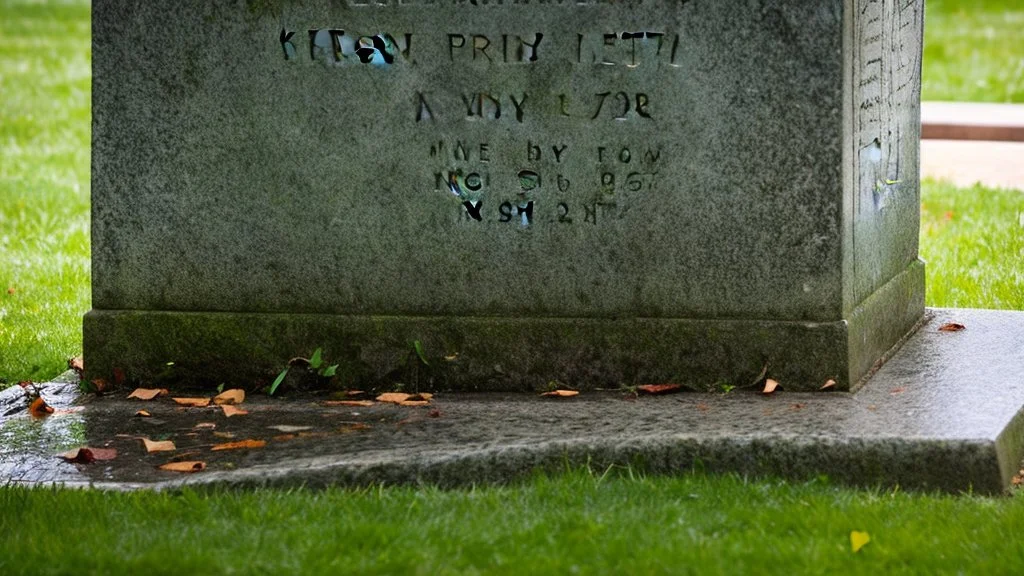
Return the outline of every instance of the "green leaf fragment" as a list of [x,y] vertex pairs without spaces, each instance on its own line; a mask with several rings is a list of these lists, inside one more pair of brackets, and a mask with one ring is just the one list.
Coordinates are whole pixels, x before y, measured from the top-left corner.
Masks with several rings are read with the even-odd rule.
[[413,343],[414,348],[419,358],[424,364],[429,366],[429,363],[425,355],[422,344],[419,340],[415,340]]
[[319,369],[322,363],[322,352],[321,348],[317,348],[309,360],[310,367],[314,369]]
[[331,377],[335,376],[338,365],[337,364],[329,366],[322,371],[322,377]]
[[285,378],[287,374],[289,369],[286,367],[276,378],[268,390],[268,394],[272,396],[276,390]]

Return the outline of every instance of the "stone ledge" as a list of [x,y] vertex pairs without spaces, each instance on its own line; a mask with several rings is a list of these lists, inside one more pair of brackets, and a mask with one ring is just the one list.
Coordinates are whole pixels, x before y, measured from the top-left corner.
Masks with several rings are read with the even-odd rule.
[[[1024,454],[1024,383],[1019,374],[1024,362],[1024,312],[941,308],[857,393],[795,393],[785,390],[768,397],[753,392],[725,394],[690,393],[625,400],[621,392],[590,392],[571,399],[550,401],[530,394],[494,393],[450,393],[437,395],[431,407],[312,408],[308,398],[269,399],[258,395],[246,401],[249,416],[227,420],[207,410],[177,412],[171,404],[149,403],[155,419],[128,418],[140,404],[110,397],[86,403],[83,411],[67,418],[85,429],[87,443],[107,442],[117,434],[158,434],[162,428],[188,428],[193,421],[217,420],[219,430],[235,432],[237,437],[269,437],[268,425],[285,423],[334,428],[345,422],[366,421],[370,428],[289,442],[270,441],[264,449],[210,454],[208,471],[185,477],[156,471],[154,465],[167,459],[129,453],[138,445],[125,439],[126,458],[116,466],[76,466],[55,460],[47,435],[68,441],[57,420],[51,420],[29,447],[9,442],[17,417],[0,424],[0,482],[100,487],[173,489],[185,485],[307,485],[429,482],[447,486],[484,482],[504,482],[538,469],[561,470],[567,465],[634,465],[654,473],[678,473],[693,469],[800,478],[823,474],[846,484],[990,493],[1005,491]],[[938,332],[939,325],[955,321],[967,327],[961,332]]]

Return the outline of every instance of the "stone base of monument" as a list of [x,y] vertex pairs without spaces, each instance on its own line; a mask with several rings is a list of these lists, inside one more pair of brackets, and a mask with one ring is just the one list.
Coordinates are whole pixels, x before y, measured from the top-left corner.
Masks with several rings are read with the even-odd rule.
[[[117,488],[147,487],[161,489],[200,484],[259,485],[311,485],[427,482],[447,486],[506,481],[537,471],[586,465],[601,471],[611,466],[632,466],[650,473],[675,474],[696,470],[803,479],[825,474],[841,484],[995,493],[1008,489],[1024,454],[1024,312],[944,309],[932,311],[927,321],[875,375],[856,392],[699,393],[628,398],[621,392],[586,392],[571,398],[548,399],[531,394],[493,393],[441,393],[425,408],[390,405],[324,407],[315,396],[251,397],[244,403],[248,415],[227,418],[215,408],[181,410],[166,398],[144,404],[112,397],[77,400],[85,409],[37,422],[22,414],[0,418],[0,483],[48,483]],[[184,476],[155,469],[173,457],[170,453],[145,454],[138,436],[173,437],[180,451],[208,464],[205,471]],[[69,465],[53,455],[75,443],[118,448],[118,459],[102,463]],[[198,422],[213,422],[218,433],[268,441],[263,448],[213,452],[208,448],[217,441],[208,426],[191,431]],[[953,322],[966,326],[961,332],[939,331],[940,326]],[[153,414],[149,419],[131,417],[142,406]],[[302,430],[273,428],[280,425],[309,427]]]

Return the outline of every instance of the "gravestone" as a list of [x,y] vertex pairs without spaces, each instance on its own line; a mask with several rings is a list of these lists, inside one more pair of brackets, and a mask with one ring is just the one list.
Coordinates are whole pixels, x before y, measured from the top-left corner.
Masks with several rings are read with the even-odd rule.
[[411,382],[453,389],[530,389],[555,380],[581,388],[671,382],[701,387],[750,384],[764,370],[789,390],[817,388],[832,378],[840,389],[854,387],[915,325],[923,314],[923,265],[917,258],[919,102],[923,4],[921,0],[287,0],[139,2],[108,0],[93,6],[92,309],[83,322],[88,376],[209,381],[264,379],[319,347],[345,383]]

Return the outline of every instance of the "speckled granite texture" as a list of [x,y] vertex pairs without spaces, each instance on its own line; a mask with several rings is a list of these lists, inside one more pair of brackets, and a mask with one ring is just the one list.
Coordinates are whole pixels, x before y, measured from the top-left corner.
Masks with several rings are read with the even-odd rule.
[[[350,359],[383,346],[374,329],[398,343],[378,357],[402,356],[412,341],[484,341],[466,361],[503,368],[504,377],[482,378],[482,368],[446,380],[451,388],[525,389],[570,376],[581,387],[610,386],[647,378],[689,378],[700,384],[742,381],[768,361],[797,388],[812,389],[830,377],[850,388],[916,323],[923,311],[923,270],[917,258],[919,97],[923,3],[870,0],[633,0],[624,2],[468,3],[459,1],[147,2],[108,0],[93,7],[92,313],[86,320],[85,352],[91,376],[111,376],[114,368],[148,379],[166,359],[158,351],[188,350],[193,340],[230,342],[236,333],[281,327],[271,316],[284,315],[292,350],[252,356],[226,344],[215,350],[221,364],[193,367],[215,385],[227,373],[271,372],[274,364],[318,347]],[[620,340],[622,329],[597,322],[621,320],[636,343],[610,369],[592,369],[593,348]],[[541,337],[512,329],[509,356],[474,325],[477,319],[533,323]],[[139,320],[121,311],[210,315],[191,332],[168,331],[163,320]],[[676,339],[674,355],[645,355],[667,332]],[[544,358],[548,347],[561,348],[552,362],[523,362],[520,353]],[[392,373],[395,363],[367,365],[363,377]],[[152,356],[129,352],[117,334],[127,334]],[[324,322],[341,338],[322,336]]]

